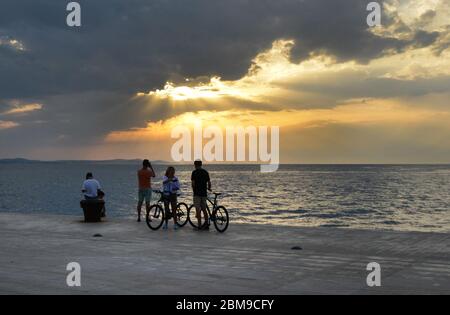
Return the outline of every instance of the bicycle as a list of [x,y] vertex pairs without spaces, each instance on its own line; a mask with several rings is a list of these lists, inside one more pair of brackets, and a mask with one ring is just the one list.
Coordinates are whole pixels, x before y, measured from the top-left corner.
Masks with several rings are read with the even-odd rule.
[[[220,206],[218,202],[218,197],[222,195],[221,193],[214,193],[214,200],[211,200],[211,198],[207,197],[207,210],[209,219],[208,222],[202,218],[204,221],[202,227],[199,227],[197,223],[198,222],[196,210],[194,205],[191,205],[188,210],[188,220],[192,227],[199,229],[203,229],[207,226],[209,226],[211,221],[213,222],[215,227],[218,232],[223,233],[228,229],[229,225],[229,217],[228,210],[224,206]],[[211,213],[209,203],[212,207],[213,211]],[[204,214],[202,210],[200,215]]]
[[[172,218],[172,213],[166,213],[164,209],[164,203],[165,199],[164,194],[162,191],[157,190],[152,192],[160,195],[160,197],[156,204],[154,204],[147,210],[146,217],[146,222],[148,226],[151,230],[158,230],[162,226],[166,219],[168,220]],[[178,203],[177,208],[177,224],[179,227],[183,227],[187,224],[188,220],[188,214],[189,208],[186,203]]]

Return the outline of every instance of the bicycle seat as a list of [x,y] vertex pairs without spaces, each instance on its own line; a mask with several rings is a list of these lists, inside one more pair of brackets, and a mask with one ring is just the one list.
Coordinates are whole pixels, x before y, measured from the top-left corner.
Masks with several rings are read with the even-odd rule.
[[212,193],[216,196],[221,196],[223,194],[221,193]]

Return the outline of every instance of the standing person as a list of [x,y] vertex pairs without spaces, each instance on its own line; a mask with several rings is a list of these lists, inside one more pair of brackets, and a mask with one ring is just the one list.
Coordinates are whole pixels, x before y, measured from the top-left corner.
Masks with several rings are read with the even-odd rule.
[[[174,229],[176,230],[178,229],[177,218],[177,208],[178,204],[177,199],[177,194],[180,189],[180,184],[178,179],[175,175],[175,168],[169,166],[163,178],[163,189],[164,199],[165,211],[168,215],[170,212],[170,206],[172,210],[172,216],[174,220]],[[168,229],[168,216],[166,216],[166,220],[163,229]]]
[[208,230],[209,228],[208,222],[209,222],[208,214],[207,209],[207,191],[211,189],[211,183],[209,174],[203,167],[202,161],[198,160],[194,162],[195,169],[192,173],[191,179],[192,183],[192,187],[194,195],[194,205],[196,209],[196,213],[198,222],[198,228],[202,230],[201,217],[201,212],[203,212],[205,220],[205,224],[204,229]]
[[138,214],[138,218],[137,222],[141,222],[141,212],[142,206],[145,201],[147,211],[149,210],[150,206],[152,192],[151,187],[151,178],[155,178],[155,173],[150,161],[146,159],[143,162],[143,168],[137,172],[138,177],[139,187],[139,199],[137,209]]

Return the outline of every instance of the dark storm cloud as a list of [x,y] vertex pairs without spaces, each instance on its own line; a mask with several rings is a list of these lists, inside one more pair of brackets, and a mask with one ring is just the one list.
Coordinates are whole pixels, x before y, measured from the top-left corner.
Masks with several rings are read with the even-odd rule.
[[[448,92],[450,84],[450,76],[438,76],[430,79],[420,78],[413,80],[403,80],[388,78],[368,78],[358,74],[350,75],[352,74],[342,75],[342,80],[338,74],[324,78],[320,78],[320,80],[310,80],[286,84],[282,85],[286,88],[295,90],[296,89],[318,95],[326,91],[326,94],[330,99],[327,104],[323,104],[319,107],[326,108],[331,108],[340,102],[353,98],[377,98],[381,99],[385,98],[406,97],[418,97],[433,93],[443,93]],[[308,106],[309,104],[300,103],[295,106],[290,106],[301,109],[318,107],[316,106]],[[434,104],[425,104],[430,108]]]
[[[239,78],[245,74],[257,53],[269,48],[274,40],[281,38],[295,39],[297,43],[293,52],[294,61],[308,57],[311,52],[325,52],[334,56],[339,60],[354,60],[365,63],[389,51],[400,51],[409,47],[419,47],[432,44],[437,34],[421,32],[409,40],[377,37],[366,28],[367,0],[170,0],[80,0],[82,7],[82,28],[70,28],[66,26],[66,6],[69,0],[2,0],[0,6],[0,37],[16,39],[24,43],[24,51],[0,44],[0,112],[8,111],[14,99],[23,104],[42,103],[43,109],[12,118],[21,126],[1,131],[0,136],[1,148],[24,150],[28,147],[49,145],[94,143],[111,131],[145,126],[146,121],[166,118],[175,113],[181,113],[181,109],[172,110],[165,103],[151,109],[142,99],[130,99],[137,91],[147,91],[159,88],[169,79],[176,77],[192,77],[218,75],[227,80]],[[183,110],[198,110],[200,107],[187,104]],[[258,104],[247,104],[247,108],[257,108]],[[237,107],[242,106],[234,100]],[[265,104],[264,109],[271,109]]]
[[[378,37],[368,32],[366,22],[366,9],[367,1],[359,0],[336,1],[332,0],[279,0],[275,1],[261,0],[181,0],[81,1],[83,26],[78,29],[69,29],[65,24],[67,1],[41,0],[3,0],[0,15],[0,33],[22,40],[27,48],[26,52],[14,53],[0,49],[0,98],[36,97],[41,95],[75,93],[91,90],[121,91],[127,93],[159,87],[173,75],[192,77],[204,75],[219,75],[226,79],[240,78],[247,70],[252,59],[259,52],[270,47],[271,43],[277,38],[294,38],[298,43],[293,52],[293,58],[305,57],[313,51],[324,51],[342,60],[354,59],[364,63],[377,56],[387,49],[401,50],[412,42]],[[418,45],[428,44],[435,38],[426,33],[419,33],[416,39]]]

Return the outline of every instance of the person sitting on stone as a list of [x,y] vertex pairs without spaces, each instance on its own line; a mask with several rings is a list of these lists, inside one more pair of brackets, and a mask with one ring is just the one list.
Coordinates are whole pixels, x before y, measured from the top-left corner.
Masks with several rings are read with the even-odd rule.
[[83,193],[86,200],[97,200],[104,197],[105,194],[103,192],[100,184],[98,180],[94,179],[94,178],[93,174],[89,172],[86,176],[86,180],[84,182],[82,186],[82,193]]

